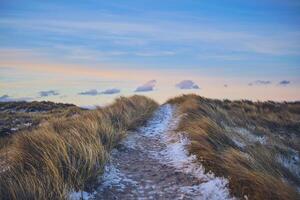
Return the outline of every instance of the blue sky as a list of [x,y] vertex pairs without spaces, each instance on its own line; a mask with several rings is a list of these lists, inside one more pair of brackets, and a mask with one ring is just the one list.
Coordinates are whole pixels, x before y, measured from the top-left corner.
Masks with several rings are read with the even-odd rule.
[[[156,72],[164,71],[166,78],[171,78],[170,73],[180,74],[184,71],[188,79],[196,75],[204,79],[208,77],[225,79],[247,78],[248,82],[260,79],[278,81],[289,80],[299,88],[300,65],[300,0],[269,0],[251,1],[229,0],[210,1],[202,0],[166,0],[162,1],[154,0],[116,0],[112,1],[92,0],[77,1],[57,0],[47,1],[19,0],[0,0],[0,61],[1,71],[0,82],[6,86],[14,81],[29,80],[37,75],[32,66],[36,64],[41,71],[54,65],[60,65],[70,71],[76,70],[73,65],[80,66],[87,70],[112,70],[131,71],[138,70]],[[46,73],[39,72],[39,76],[44,76],[43,80],[51,78]],[[127,75],[128,82],[137,80]],[[146,78],[144,82],[158,78],[154,77]],[[114,76],[110,80],[119,81]],[[7,93],[7,89],[1,93]],[[24,76],[23,70],[27,72]]]

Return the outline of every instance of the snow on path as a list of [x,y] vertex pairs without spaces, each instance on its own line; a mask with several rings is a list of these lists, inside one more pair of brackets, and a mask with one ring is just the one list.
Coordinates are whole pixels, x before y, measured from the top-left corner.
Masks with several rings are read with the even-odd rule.
[[107,200],[112,199],[138,199],[142,200],[147,199],[214,199],[218,200],[223,199],[231,199],[227,185],[228,181],[223,178],[216,177],[212,174],[205,174],[203,168],[194,155],[189,155],[185,145],[189,144],[189,140],[182,134],[178,134],[173,131],[177,126],[179,119],[173,116],[175,110],[172,106],[167,104],[160,107],[146,125],[134,132],[129,134],[127,138],[115,149],[112,152],[110,162],[106,165],[104,173],[100,180],[100,184],[96,192],[92,199],[103,199]]

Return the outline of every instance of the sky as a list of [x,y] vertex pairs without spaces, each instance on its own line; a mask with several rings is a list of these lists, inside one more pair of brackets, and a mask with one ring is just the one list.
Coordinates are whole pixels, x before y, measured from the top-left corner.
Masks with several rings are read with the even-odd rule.
[[0,0],[0,101],[19,100],[47,100],[72,103],[82,106],[101,105],[109,103],[116,97],[138,94],[149,96],[162,103],[169,98],[185,93],[195,93],[209,98],[290,101],[300,100],[300,0],[262,0],[256,1],[218,0],[104,0]]

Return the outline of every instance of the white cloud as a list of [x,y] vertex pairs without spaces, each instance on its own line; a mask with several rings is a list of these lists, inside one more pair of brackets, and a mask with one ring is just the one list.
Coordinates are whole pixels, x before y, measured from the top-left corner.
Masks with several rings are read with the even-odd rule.
[[110,88],[112,89],[107,89],[101,92],[99,92],[95,89],[93,89],[85,91],[78,93],[80,95],[85,95],[94,96],[102,94],[107,94],[105,95],[114,94],[120,93],[121,90],[116,88]]
[[94,96],[98,94],[98,91],[96,89],[92,89],[90,90],[78,93],[80,95],[87,95]]
[[154,90],[154,88],[157,82],[155,81],[157,80],[152,80],[150,81],[149,81],[146,83],[136,88],[135,92],[145,92]]
[[176,85],[177,88],[182,89],[199,89],[199,86],[192,81],[190,80],[184,80],[182,81],[177,84]]

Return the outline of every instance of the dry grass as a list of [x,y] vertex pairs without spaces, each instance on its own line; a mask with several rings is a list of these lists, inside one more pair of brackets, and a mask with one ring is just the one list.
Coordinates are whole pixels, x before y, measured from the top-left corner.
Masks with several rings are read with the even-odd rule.
[[[31,130],[43,122],[53,118],[68,117],[72,116],[76,114],[80,114],[85,111],[85,110],[76,106],[72,104],[67,104],[48,102],[44,101],[40,102],[34,102],[0,102],[0,138],[6,137],[17,132],[27,130]],[[1,147],[1,141],[0,139],[0,149]]]
[[299,156],[300,146],[300,102],[288,103],[262,102],[217,100],[208,99],[194,95],[185,95],[169,100],[168,103],[177,105],[179,114],[184,114],[177,131],[185,132],[192,142],[189,148],[190,153],[195,154],[204,166],[207,171],[212,171],[218,176],[223,176],[229,178],[229,186],[232,194],[237,197],[242,198],[246,196],[250,199],[300,199],[296,187],[300,187],[299,167],[300,165]]
[[1,149],[0,160],[6,159],[2,166],[3,172],[0,173],[0,199],[66,199],[70,190],[89,190],[96,179],[102,172],[105,161],[110,150],[125,136],[128,129],[133,129],[150,117],[153,112],[157,107],[157,104],[152,100],[142,96],[133,96],[129,98],[122,97],[116,100],[112,105],[92,111],[86,111],[80,115],[76,115],[72,117],[63,117],[51,119],[48,123],[35,130],[28,132],[24,132],[13,135],[8,145]]

